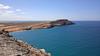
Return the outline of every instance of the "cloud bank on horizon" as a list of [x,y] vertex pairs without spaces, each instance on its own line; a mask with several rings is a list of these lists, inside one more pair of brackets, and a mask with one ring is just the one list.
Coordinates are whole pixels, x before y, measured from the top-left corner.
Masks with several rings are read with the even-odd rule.
[[71,20],[100,20],[100,0],[0,0],[0,21],[7,21],[22,20],[20,21],[27,20],[54,20],[58,19],[69,18]]

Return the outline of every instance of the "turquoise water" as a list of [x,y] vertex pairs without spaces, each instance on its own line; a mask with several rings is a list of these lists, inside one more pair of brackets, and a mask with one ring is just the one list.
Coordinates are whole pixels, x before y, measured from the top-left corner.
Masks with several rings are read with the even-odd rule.
[[52,54],[52,56],[100,56],[100,22],[98,21],[78,21],[73,25],[65,26],[50,28],[52,29],[39,29],[27,31],[20,32],[16,32],[10,33],[18,39],[20,39],[27,42],[35,47],[42,48],[46,49],[46,50]]

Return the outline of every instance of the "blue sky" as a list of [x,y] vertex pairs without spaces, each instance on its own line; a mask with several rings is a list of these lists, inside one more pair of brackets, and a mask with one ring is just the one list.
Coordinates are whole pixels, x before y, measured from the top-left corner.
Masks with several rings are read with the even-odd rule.
[[100,20],[100,0],[0,0],[0,20],[53,20],[67,18],[70,20]]

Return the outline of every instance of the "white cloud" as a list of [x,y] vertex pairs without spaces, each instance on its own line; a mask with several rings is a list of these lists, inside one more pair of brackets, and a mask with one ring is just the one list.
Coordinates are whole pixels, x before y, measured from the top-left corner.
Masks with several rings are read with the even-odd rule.
[[11,12],[10,9],[11,7],[7,5],[0,4],[0,15],[10,12]]
[[3,20],[25,20],[23,18],[25,17],[21,16],[25,14],[24,13],[21,9],[15,9],[10,6],[2,4],[0,4],[0,21]]
[[17,9],[13,10],[11,6],[6,5],[2,4],[0,4],[0,15],[8,13],[6,14],[10,13],[8,14],[12,13],[11,14],[13,13],[14,14],[24,14],[21,9]]
[[2,8],[6,9],[10,9],[10,7],[9,6],[5,6]]
[[17,12],[20,12],[22,10],[20,9],[16,9]]
[[5,10],[12,8],[11,7],[6,5],[0,4],[0,9]]
[[8,6],[6,6],[2,4],[0,4],[0,15],[5,13],[10,7]]

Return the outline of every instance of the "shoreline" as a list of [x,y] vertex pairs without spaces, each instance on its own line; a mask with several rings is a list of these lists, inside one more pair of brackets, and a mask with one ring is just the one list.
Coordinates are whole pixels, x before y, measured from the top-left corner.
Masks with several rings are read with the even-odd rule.
[[43,22],[30,22],[16,23],[0,23],[0,30],[11,32],[21,31],[26,30],[39,29],[44,29],[51,28],[56,26],[69,25],[73,24],[71,21],[63,19],[63,20],[49,21],[45,22],[47,21]]
[[25,22],[26,23],[14,23],[16,24],[10,23],[0,23],[0,56],[51,56],[51,54],[46,52],[45,49],[38,49],[33,47],[27,43],[22,41],[23,40],[18,40],[13,37],[13,36],[9,34],[11,32],[22,31],[26,30],[24,31],[28,30],[37,29],[46,29],[51,28],[57,26],[69,25],[73,24],[71,21],[67,20],[64,19],[64,20],[51,21],[47,22],[41,22],[31,23],[33,22],[29,23]]

